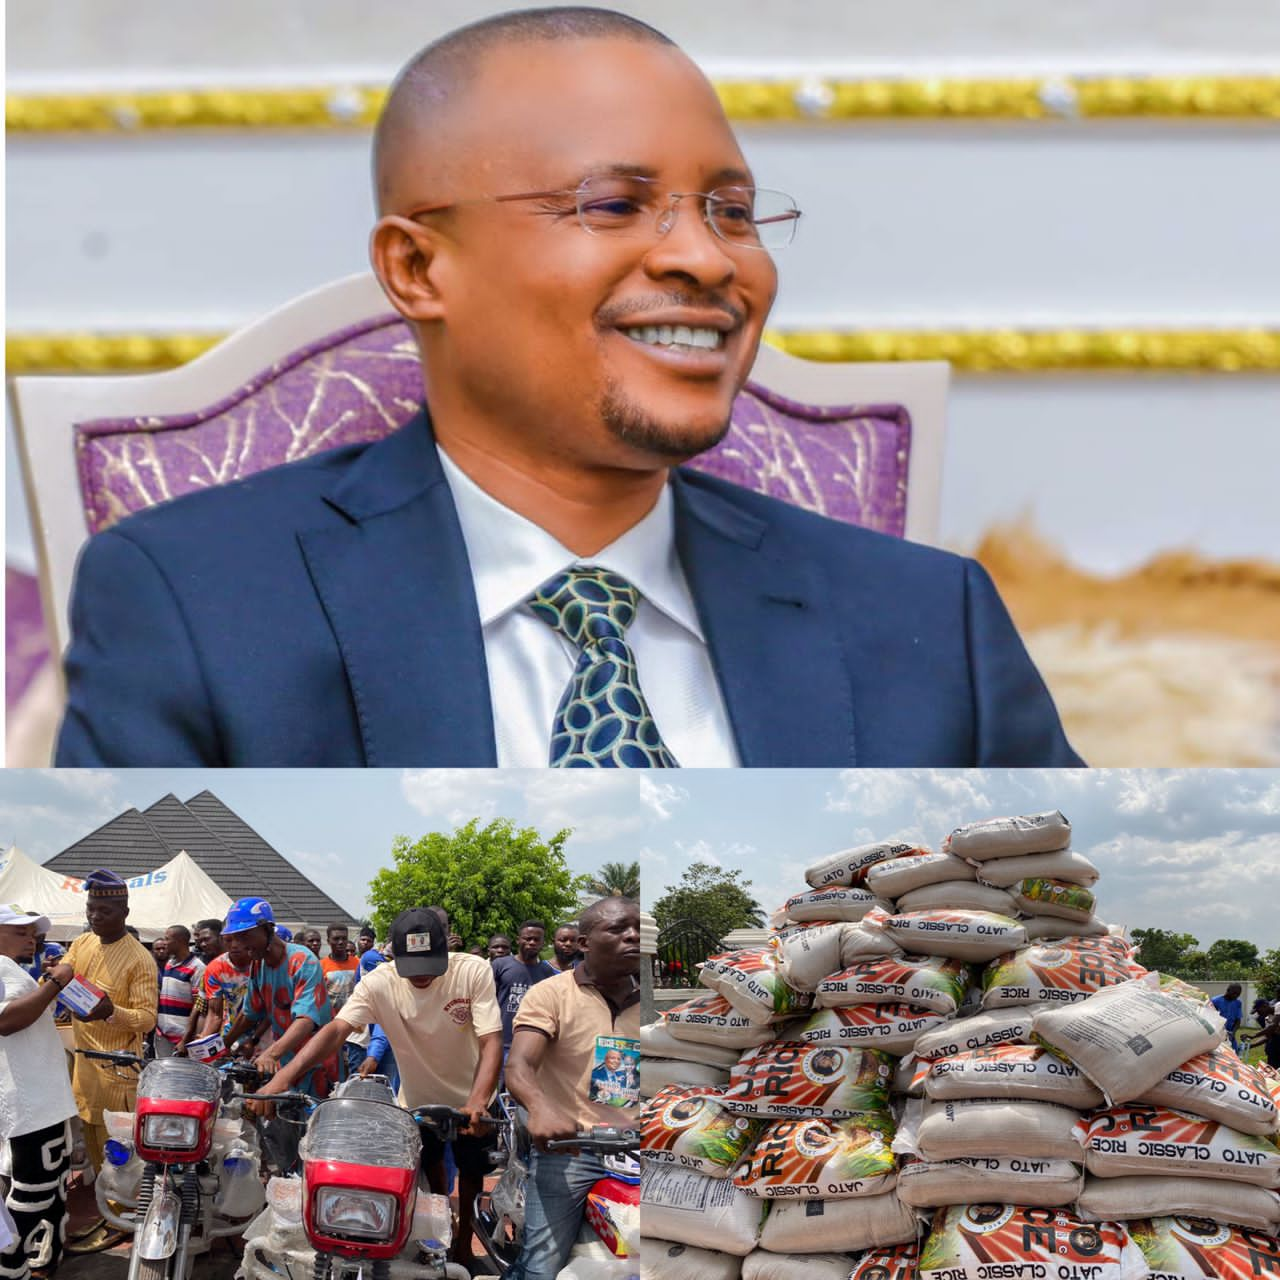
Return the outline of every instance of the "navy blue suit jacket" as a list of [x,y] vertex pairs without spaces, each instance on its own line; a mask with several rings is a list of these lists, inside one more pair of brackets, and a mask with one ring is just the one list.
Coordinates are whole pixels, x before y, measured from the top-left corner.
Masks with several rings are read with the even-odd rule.
[[[377,443],[343,448],[141,512],[87,542],[78,567],[66,664],[70,700],[57,747],[58,766],[494,766],[496,754],[480,622],[460,527],[425,413]],[[746,766],[1076,765],[1053,705],[988,576],[975,562],[829,520],[700,474],[679,471],[673,479],[678,549],[698,609],[742,762]]]

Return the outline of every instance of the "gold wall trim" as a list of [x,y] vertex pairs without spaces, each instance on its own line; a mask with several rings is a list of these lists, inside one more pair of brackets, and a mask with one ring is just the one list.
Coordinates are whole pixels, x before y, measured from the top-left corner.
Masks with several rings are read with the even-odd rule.
[[[1036,120],[1145,117],[1280,120],[1280,76],[1065,76],[1014,78],[843,79],[839,78],[720,80],[715,84],[731,119],[761,122],[891,119],[1005,119]],[[9,132],[131,132],[147,129],[249,129],[368,128],[375,120],[386,93],[385,86],[336,84],[290,88],[192,88],[167,91],[34,94],[12,94],[6,97],[6,126]]]
[[[960,372],[1001,372],[1020,373],[1105,370],[1164,372],[1280,372],[1280,329],[1028,329],[1007,328],[972,330],[795,330],[768,332],[766,340],[794,356],[821,361],[895,361],[948,360]],[[195,358],[227,335],[220,333],[10,333],[6,339],[6,360],[9,374],[72,372],[126,373],[175,367]]]

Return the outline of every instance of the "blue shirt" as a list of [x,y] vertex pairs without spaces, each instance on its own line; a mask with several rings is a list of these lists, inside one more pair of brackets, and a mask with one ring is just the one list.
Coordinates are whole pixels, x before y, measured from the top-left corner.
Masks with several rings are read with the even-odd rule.
[[1226,1029],[1233,1048],[1237,1047],[1235,1032],[1242,1022],[1243,1014],[1242,1002],[1238,999],[1228,1001],[1225,994],[1212,999],[1211,1004],[1222,1016],[1226,1024]]
[[560,971],[544,960],[538,960],[528,965],[514,955],[495,959],[492,964],[498,1003],[501,1018],[504,1048],[509,1048],[512,1040],[514,1018],[522,1000],[529,987],[549,977],[555,976]]

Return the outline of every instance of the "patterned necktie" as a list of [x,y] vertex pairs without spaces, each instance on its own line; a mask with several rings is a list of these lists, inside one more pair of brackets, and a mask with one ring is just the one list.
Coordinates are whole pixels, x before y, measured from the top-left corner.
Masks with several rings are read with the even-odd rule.
[[562,573],[545,582],[528,601],[536,615],[580,649],[576,666],[558,706],[553,723],[549,757],[551,767],[611,767],[634,768],[680,767],[664,744],[638,682],[635,658],[624,633],[635,617],[640,593],[626,578],[589,564]]

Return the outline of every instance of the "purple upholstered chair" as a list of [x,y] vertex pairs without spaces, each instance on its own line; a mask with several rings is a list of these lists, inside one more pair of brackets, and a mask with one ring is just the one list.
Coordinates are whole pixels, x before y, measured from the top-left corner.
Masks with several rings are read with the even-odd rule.
[[[233,335],[202,357],[176,370],[142,376],[17,379],[14,392],[51,652],[60,652],[66,642],[66,611],[76,554],[84,539],[140,508],[334,447],[378,438],[402,425],[416,412],[422,396],[420,366],[411,333],[390,309],[372,276],[362,275],[325,286]],[[922,541],[935,539],[947,379],[945,364],[836,365],[801,361],[763,347],[749,383],[735,404],[731,431],[719,447],[691,463],[694,467],[842,520]]]

